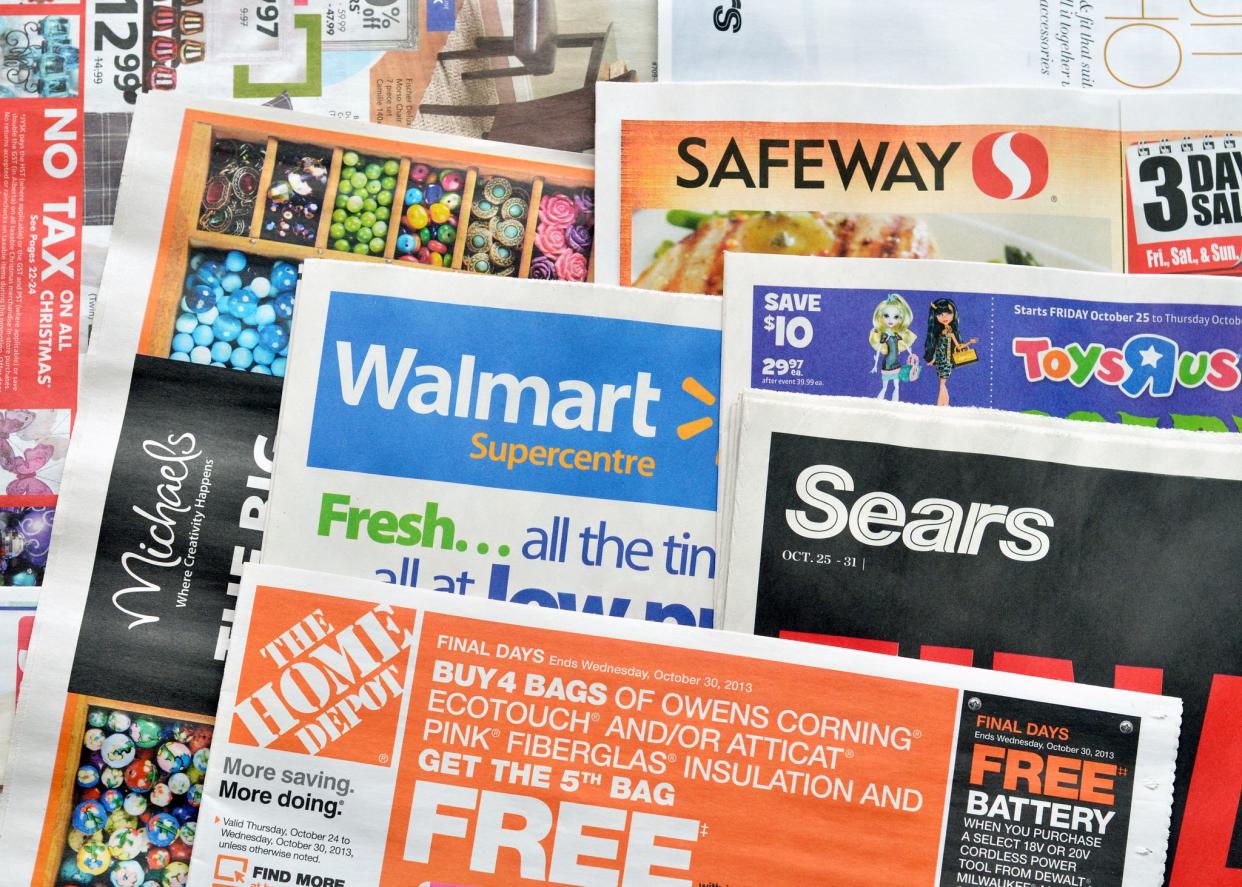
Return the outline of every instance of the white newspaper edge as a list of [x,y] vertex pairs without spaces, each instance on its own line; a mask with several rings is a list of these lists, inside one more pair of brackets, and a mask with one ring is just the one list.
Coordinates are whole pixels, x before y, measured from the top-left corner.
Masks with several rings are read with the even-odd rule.
[[160,95],[148,97],[135,112],[130,149],[125,158],[116,215],[90,346],[83,358],[74,445],[67,455],[47,569],[37,612],[23,688],[13,722],[7,769],[11,777],[0,795],[0,868],[25,882],[33,869],[46,815],[29,815],[30,806],[16,806],[24,815],[6,816],[14,798],[42,810],[50,787],[68,683],[102,524],[105,499],[119,439],[158,249],[151,242],[153,228],[161,237],[166,221],[164,213],[185,112],[193,110],[341,133],[390,139],[412,145],[465,150],[583,169],[593,168],[593,158],[579,154],[526,147],[354,121],[347,124],[326,117],[250,106],[238,103]]
[[[597,168],[595,277],[597,283],[614,284],[620,282],[621,228],[621,126],[623,120],[700,120],[796,122],[827,118],[834,122],[875,123],[909,126],[947,124],[1048,125],[1120,131],[1120,109],[1116,94],[1073,93],[1050,86],[942,86],[912,87],[814,83],[673,82],[625,84],[601,82],[597,85],[595,147]],[[1117,188],[1122,188],[1120,161]]]
[[[733,633],[725,633],[665,624],[653,629],[646,623],[580,613],[551,613],[538,607],[508,605],[417,589],[397,589],[380,582],[262,564],[243,567],[234,637],[239,650],[246,647],[256,587],[262,585],[379,603],[403,603],[423,611],[561,632],[610,637],[625,641],[738,656],[938,686],[974,690],[1037,701],[1135,715],[1142,718],[1126,847],[1123,887],[1155,887],[1163,882],[1171,817],[1173,784],[1182,713],[1181,699],[952,665]],[[226,661],[211,755],[228,743],[243,657],[230,653]],[[209,772],[204,787],[202,815],[209,816],[218,798],[222,769]],[[199,841],[195,846],[193,862],[204,873],[210,869],[202,864],[215,850]],[[191,884],[210,884],[210,878],[200,875]],[[946,833],[941,828],[941,857]]]

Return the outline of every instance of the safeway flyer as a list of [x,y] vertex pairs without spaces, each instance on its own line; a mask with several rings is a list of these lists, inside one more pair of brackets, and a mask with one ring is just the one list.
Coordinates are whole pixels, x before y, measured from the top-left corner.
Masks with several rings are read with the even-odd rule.
[[[1180,703],[1172,699],[766,639],[518,607],[306,572],[247,566],[243,579],[195,843],[190,887],[220,884],[470,884],[483,887],[544,884],[685,887],[711,884],[986,885],[1003,876],[1049,883],[1156,887],[1161,882]],[[762,828],[768,853],[752,852],[755,828]]]
[[1117,101],[1107,96],[1029,89],[874,87],[834,84],[782,84],[779,90],[757,83],[600,85],[596,132],[599,171],[596,280],[676,292],[721,293],[725,251],[777,254],[960,260],[1038,264],[1082,270],[1122,270],[1123,250]]

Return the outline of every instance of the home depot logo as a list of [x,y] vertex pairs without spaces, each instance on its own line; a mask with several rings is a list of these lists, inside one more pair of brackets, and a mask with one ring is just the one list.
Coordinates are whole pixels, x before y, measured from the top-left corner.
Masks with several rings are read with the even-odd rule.
[[262,587],[256,590],[254,613],[248,635],[230,737],[236,743],[362,763],[387,764],[393,747],[410,650],[415,642],[416,611],[387,605]]
[[1022,131],[1003,131],[989,134],[977,144],[973,152],[972,171],[976,184],[989,197],[1006,200],[1024,200],[1038,195],[1046,186],[1049,175],[1049,158],[1046,148],[1036,137]]

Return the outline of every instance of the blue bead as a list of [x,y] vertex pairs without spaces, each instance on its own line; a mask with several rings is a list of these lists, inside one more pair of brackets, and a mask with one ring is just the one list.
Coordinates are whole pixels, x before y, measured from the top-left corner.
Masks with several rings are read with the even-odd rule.
[[403,233],[397,237],[397,248],[400,253],[405,254],[412,254],[416,249],[418,242],[415,237],[407,233]]
[[199,281],[196,274],[190,274],[185,279],[183,287],[185,291],[191,290]]
[[187,313],[180,314],[175,323],[175,329],[181,333],[192,333],[194,329],[198,324],[198,320],[193,313]]
[[190,257],[189,266],[191,270],[197,270],[205,259],[205,254],[201,252],[196,252]]
[[285,320],[290,320],[294,314],[295,296],[290,293],[282,293],[273,300],[273,305],[278,316]]
[[238,347],[233,350],[230,356],[230,363],[235,367],[244,369],[250,366],[253,362],[253,356],[250,349],[242,347]]
[[270,295],[272,287],[270,280],[266,277],[261,276],[257,276],[249,283],[249,287],[261,298],[266,298]]
[[175,352],[189,353],[194,347],[195,343],[191,335],[186,333],[177,333],[172,340],[172,350]]
[[211,326],[204,324],[200,324],[191,335],[196,345],[210,345],[214,339],[214,335]]
[[278,357],[271,363],[271,370],[274,376],[281,377],[285,376],[286,363],[286,359],[282,357]]
[[220,279],[220,268],[219,263],[212,261],[206,261],[198,269],[196,273],[199,282],[211,286],[219,285]]
[[255,374],[268,375],[268,376],[272,375],[271,369],[267,366],[257,363],[251,367],[249,371]]
[[235,272],[239,272],[245,269],[248,263],[248,257],[243,253],[236,250],[231,250],[227,255],[225,259],[225,267],[230,271]]
[[211,346],[211,355],[214,362],[222,362],[228,360],[233,350],[231,345],[226,342],[218,341]]
[[231,311],[232,298],[227,294],[217,299],[216,307],[221,314],[229,314]]
[[221,286],[225,292],[232,292],[240,288],[243,282],[239,274],[235,273],[229,273],[222,278],[221,282]]
[[238,337],[242,330],[242,324],[237,318],[230,316],[221,316],[214,322],[212,326],[214,334],[217,340],[228,343],[235,341]]
[[269,303],[265,303],[259,305],[250,321],[257,326],[262,327],[269,325],[275,322],[276,318],[276,311],[273,305]]
[[425,198],[428,205],[438,202],[443,195],[443,188],[438,183],[428,185],[425,192]]
[[184,352],[175,352],[175,351],[169,355],[171,360],[183,362],[189,362],[190,359],[188,354]]
[[214,367],[227,368],[228,365],[224,362],[212,361],[210,365]]
[[259,333],[259,337],[262,344],[274,352],[279,352],[288,345],[289,338],[289,334],[286,328],[278,324],[274,324],[262,328]]
[[422,203],[424,194],[421,188],[413,186],[408,188],[405,197],[405,205],[409,206]]
[[184,295],[179,302],[179,307],[182,312],[193,313],[187,299]]
[[240,333],[237,339],[237,345],[248,349],[252,349],[258,345],[260,340],[258,332],[252,328],[245,328]]
[[234,300],[231,307],[233,315],[243,320],[249,320],[253,315],[258,307],[257,303],[248,301]]
[[192,363],[204,365],[209,364],[211,360],[210,350],[204,346],[196,346],[190,353],[190,359]]
[[188,297],[188,304],[191,311],[195,314],[206,311],[215,306],[217,297],[210,286],[200,284],[195,286],[192,292]]
[[267,366],[275,359],[276,355],[272,350],[261,344],[252,349],[253,356],[256,364]]
[[271,277],[271,283],[275,286],[277,290],[284,291],[292,290],[296,287],[297,279],[297,271],[294,266],[286,264],[278,264],[273,270]]
[[213,294],[217,299],[226,294],[222,285],[216,284],[218,285],[213,286],[212,289]]
[[219,308],[219,299],[216,306],[204,312],[200,312],[196,316],[198,323],[210,325],[216,320],[220,313]]

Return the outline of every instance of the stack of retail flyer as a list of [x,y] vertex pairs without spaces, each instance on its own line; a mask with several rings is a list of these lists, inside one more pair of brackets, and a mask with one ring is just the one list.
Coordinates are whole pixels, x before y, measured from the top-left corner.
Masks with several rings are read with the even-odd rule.
[[803,887],[1228,887],[1242,883],[1242,535],[1242,45],[1242,9],[1218,0],[914,2],[792,2],[778,11],[751,0],[416,1],[412,0],[34,0],[0,6],[4,167],[0,199],[0,887],[522,887]]

